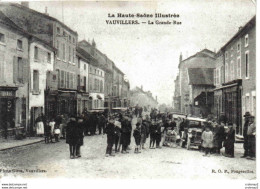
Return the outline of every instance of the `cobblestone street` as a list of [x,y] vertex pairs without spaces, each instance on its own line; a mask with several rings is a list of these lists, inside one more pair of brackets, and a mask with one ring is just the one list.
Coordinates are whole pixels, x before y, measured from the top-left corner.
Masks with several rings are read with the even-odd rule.
[[[48,178],[52,177],[87,178],[132,178],[136,179],[141,178],[169,178],[174,179],[187,178],[192,179],[201,178],[223,179],[227,178],[236,179],[252,179],[256,178],[255,169],[256,165],[255,161],[239,158],[242,154],[242,144],[235,144],[235,159],[213,155],[204,158],[202,153],[196,150],[187,151],[187,149],[177,148],[147,149],[143,150],[141,154],[134,154],[134,142],[131,143],[131,150],[129,154],[123,154],[119,153],[114,157],[105,157],[106,139],[106,135],[100,135],[98,136],[90,136],[84,138],[84,145],[82,148],[82,158],[78,159],[69,159],[69,151],[68,146],[63,139],[58,143],[49,144],[39,143],[3,151],[0,152],[0,167],[1,171],[0,176],[37,177]],[[232,173],[232,170],[237,171],[248,171],[254,173]],[[16,171],[16,173],[2,173],[8,171]],[[215,170],[218,173],[211,173]],[[26,169],[31,171],[27,173]]]

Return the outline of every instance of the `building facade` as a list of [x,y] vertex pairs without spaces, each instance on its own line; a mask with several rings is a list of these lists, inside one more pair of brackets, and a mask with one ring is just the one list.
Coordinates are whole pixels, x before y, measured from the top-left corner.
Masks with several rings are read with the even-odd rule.
[[29,66],[30,70],[29,77],[30,78],[29,85],[29,109],[30,115],[29,113],[30,127],[30,133],[33,133],[33,128],[35,124],[36,119],[40,116],[45,113],[45,92],[47,88],[46,82],[48,73],[53,72],[54,66],[54,55],[55,49],[41,40],[35,37],[31,37],[29,41]]
[[154,108],[158,108],[158,104],[157,97],[154,98],[152,95],[153,94],[149,91],[144,91],[142,87],[141,88],[137,87],[130,91],[130,105],[131,107],[135,107],[137,104],[140,107],[145,107],[149,109]]
[[[255,24],[256,20],[256,17],[254,17],[244,26],[239,28],[239,31],[220,49],[219,56],[216,63],[218,65],[216,71],[215,70],[217,87],[215,90],[215,94],[222,94],[222,103],[216,103],[215,108],[221,107],[222,112],[223,112],[227,119],[227,122],[231,122],[236,124],[236,133],[242,136],[243,132],[243,124],[244,120],[242,118],[245,112],[249,112],[253,115],[255,115],[256,109],[256,28]],[[220,83],[218,78],[221,78],[222,83]],[[223,71],[219,71],[222,69]]]
[[[205,49],[201,51],[192,56],[189,57],[184,60],[182,60],[182,55],[180,55],[179,66],[178,65],[179,71],[179,78],[175,81],[179,81],[179,84],[175,86],[176,96],[174,96],[179,107],[181,113],[190,114],[192,113],[192,108],[191,110],[192,105],[191,96],[192,96],[190,88],[189,81],[188,69],[191,68],[215,68],[215,53],[207,49]],[[199,75],[198,78],[200,77]]]
[[16,130],[20,129],[29,130],[28,124],[29,110],[28,102],[29,103],[28,93],[29,83],[28,79],[29,69],[29,41],[30,35],[21,30],[18,26],[9,19],[4,13],[0,11],[0,78],[0,129],[1,135],[4,134],[4,130],[7,129],[8,131],[8,135],[14,135]]

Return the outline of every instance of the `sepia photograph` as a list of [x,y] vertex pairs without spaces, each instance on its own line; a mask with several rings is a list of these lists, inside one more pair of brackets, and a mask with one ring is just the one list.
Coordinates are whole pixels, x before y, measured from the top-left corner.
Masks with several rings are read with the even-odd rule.
[[[0,1],[0,8],[0,189],[18,188],[30,189],[25,182],[15,182],[17,178],[28,179],[132,179],[137,180],[168,179],[173,180],[184,179],[193,180],[206,179],[238,181],[248,181],[249,185],[240,185],[244,188],[257,189],[256,129],[256,0],[188,0],[154,1]],[[3,181],[11,178],[13,182]]]

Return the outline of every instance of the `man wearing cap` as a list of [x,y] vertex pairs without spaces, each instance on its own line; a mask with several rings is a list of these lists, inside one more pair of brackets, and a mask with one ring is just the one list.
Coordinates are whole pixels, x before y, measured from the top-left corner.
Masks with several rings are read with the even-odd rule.
[[248,112],[246,112],[244,116],[245,120],[243,131],[244,143],[244,155],[240,158],[246,158],[248,155],[248,137],[247,133],[249,125],[249,117],[252,115]]

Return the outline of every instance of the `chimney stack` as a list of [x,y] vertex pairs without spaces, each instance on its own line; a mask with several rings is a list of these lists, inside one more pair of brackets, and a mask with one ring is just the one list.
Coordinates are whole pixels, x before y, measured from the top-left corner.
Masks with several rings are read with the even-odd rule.
[[180,53],[179,62],[180,64],[182,61],[182,53]]
[[29,2],[27,1],[22,1],[21,4],[23,6],[29,8]]
[[240,26],[238,30],[239,31],[244,27]]
[[48,15],[50,15],[48,13],[48,9],[46,5],[45,10],[45,14]]

